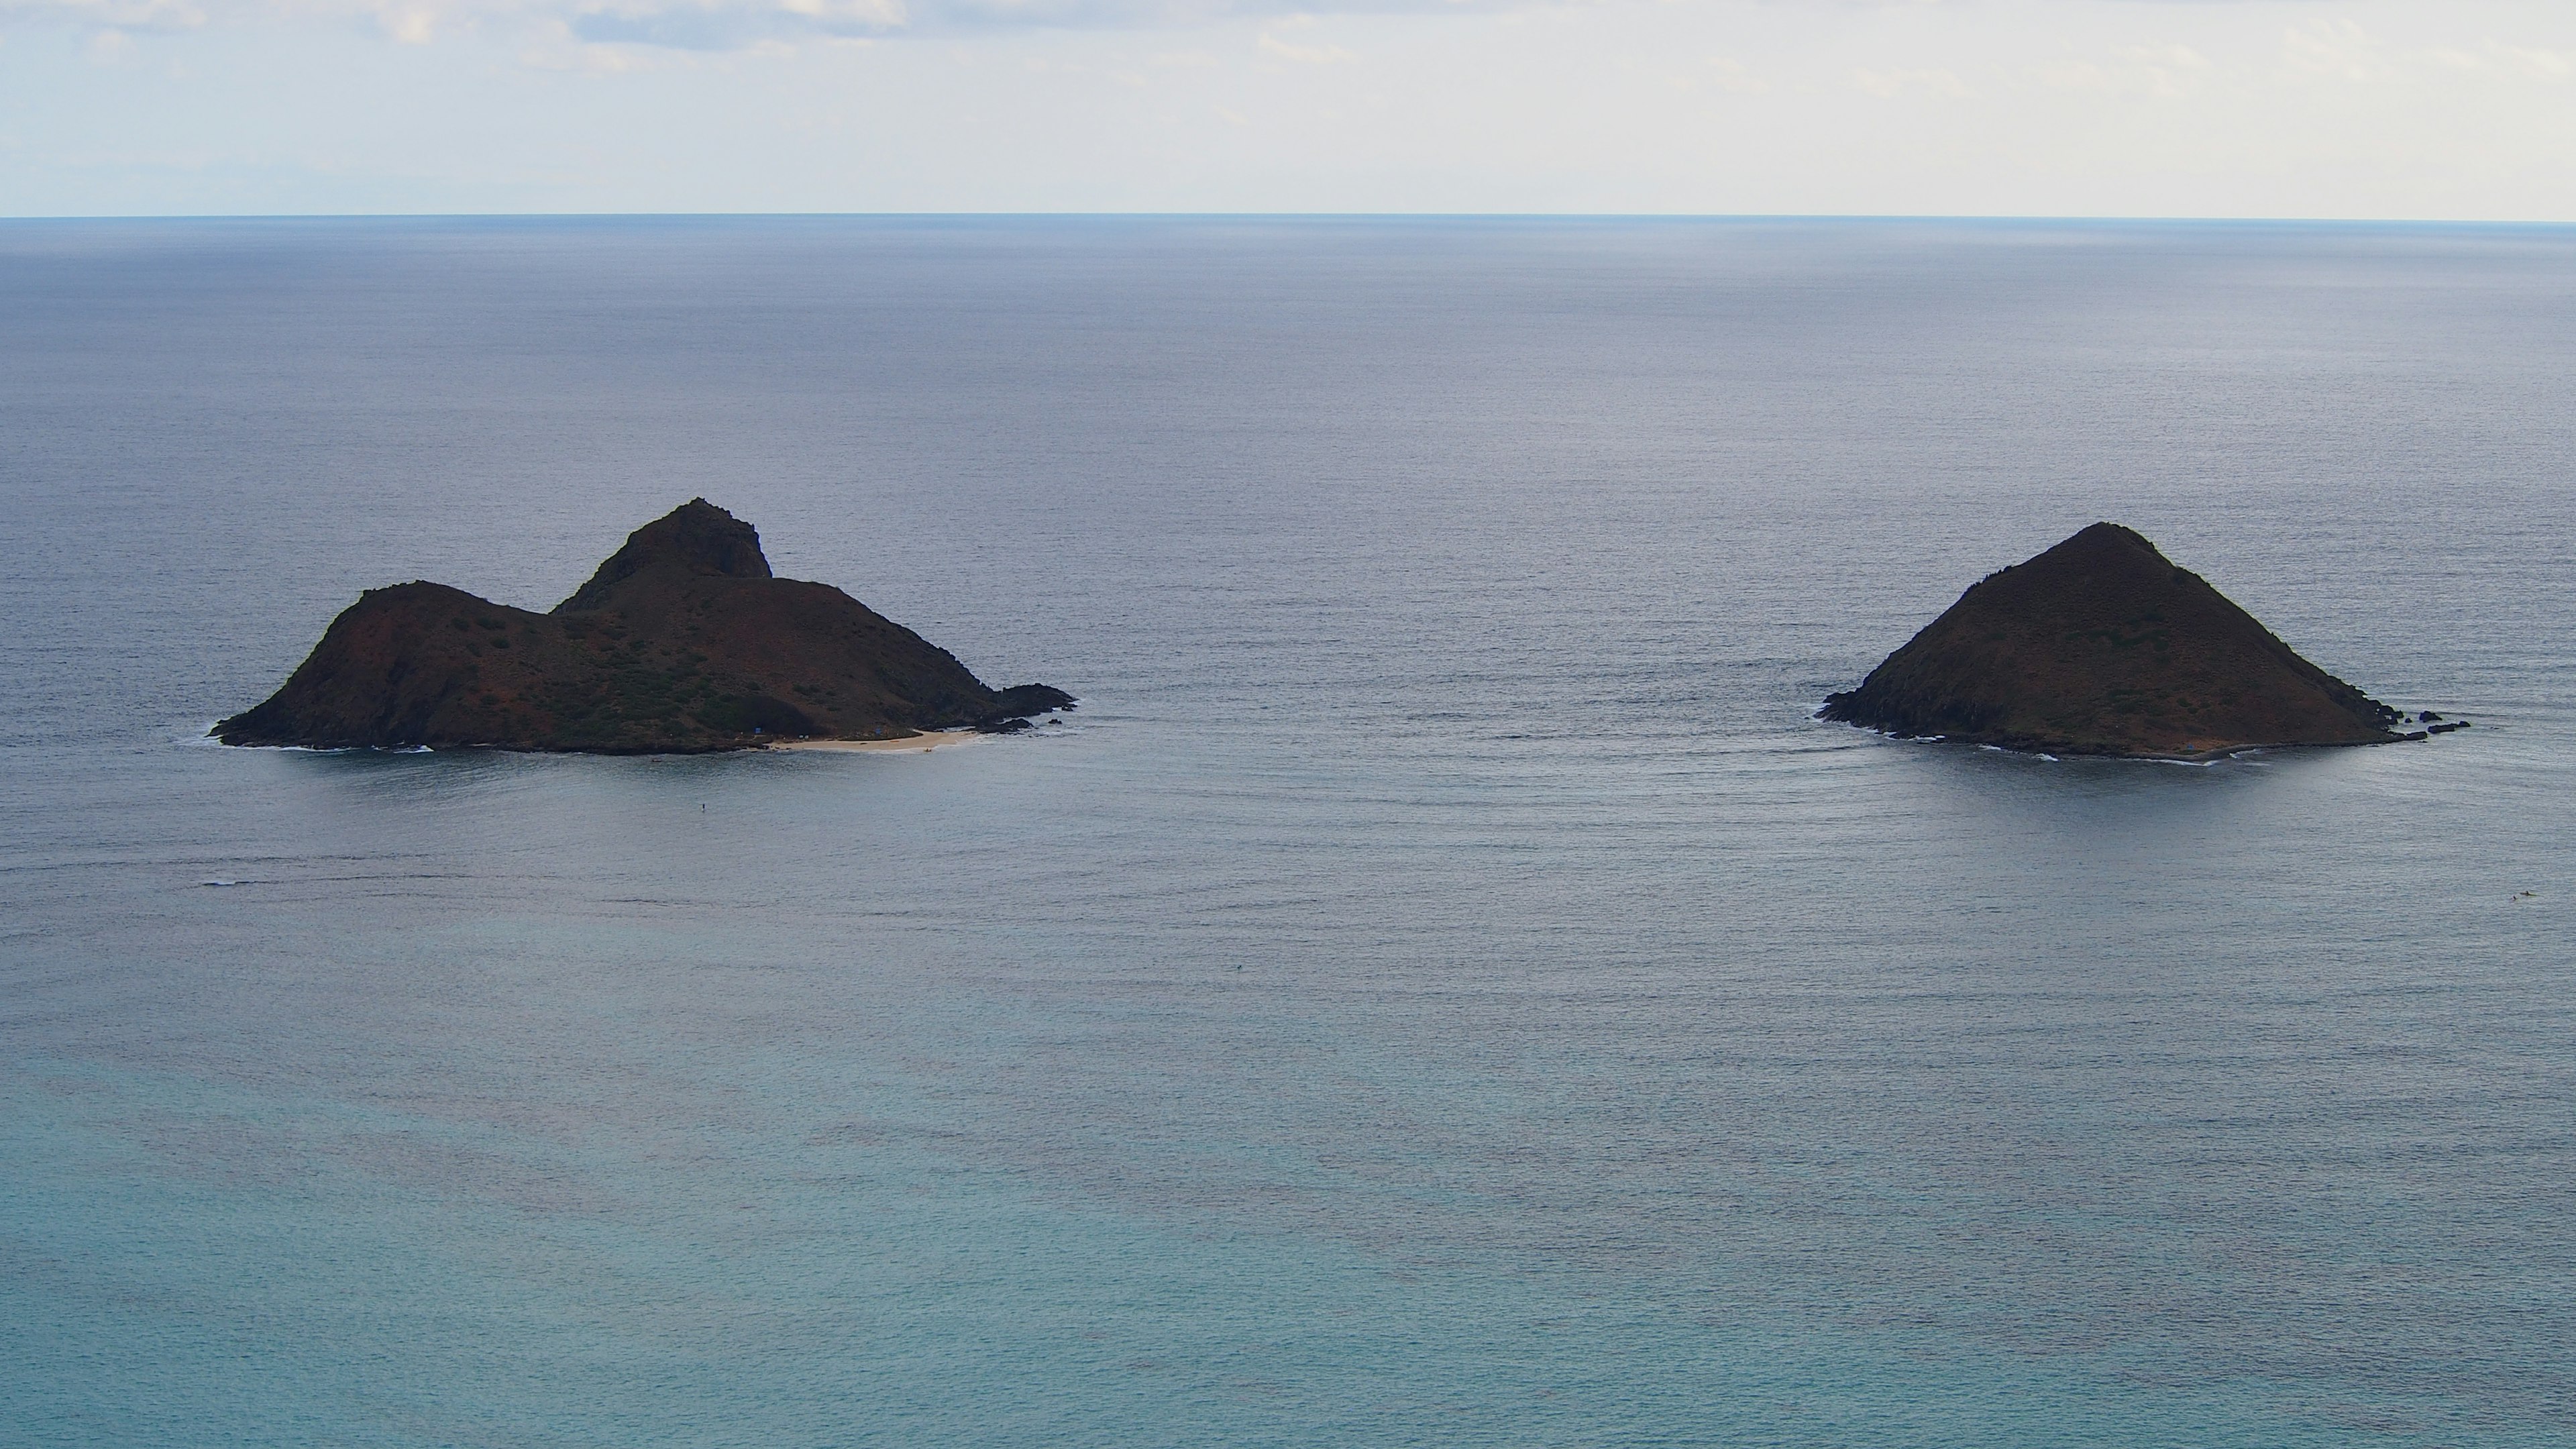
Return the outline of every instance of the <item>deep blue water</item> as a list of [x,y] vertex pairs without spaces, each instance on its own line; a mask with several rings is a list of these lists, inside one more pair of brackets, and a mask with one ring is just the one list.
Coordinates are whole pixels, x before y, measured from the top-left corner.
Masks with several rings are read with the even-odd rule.
[[[2424,228],[1680,223],[556,221],[0,224],[0,1443],[12,1445],[2564,1445],[2576,1433],[2576,231]],[[545,608],[643,520],[701,492],[759,525],[779,572],[839,584],[1005,683],[1039,678],[1083,696],[1071,726],[925,755],[620,759],[227,751],[194,737],[271,689],[361,588],[422,576]],[[2101,517],[2136,525],[2323,664],[2391,702],[2477,721],[2425,746],[2265,755],[2210,767],[2044,760],[1884,740],[1807,717],[1978,577]]]

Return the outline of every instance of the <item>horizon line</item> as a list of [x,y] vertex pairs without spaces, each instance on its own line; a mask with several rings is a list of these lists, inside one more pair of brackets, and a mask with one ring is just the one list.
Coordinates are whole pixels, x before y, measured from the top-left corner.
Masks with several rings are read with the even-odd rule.
[[697,221],[764,220],[845,221],[1291,221],[1781,223],[1867,222],[1920,224],[2151,225],[2281,227],[2377,227],[2576,230],[2576,219],[2000,213],[1488,211],[1027,210],[975,209],[971,210],[690,210],[438,211],[128,212],[0,214],[0,225],[56,222],[473,221]]

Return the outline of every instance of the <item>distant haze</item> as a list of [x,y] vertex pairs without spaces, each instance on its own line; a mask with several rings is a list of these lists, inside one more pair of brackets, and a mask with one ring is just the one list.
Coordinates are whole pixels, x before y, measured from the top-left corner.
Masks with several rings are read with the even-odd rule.
[[1534,5],[1363,0],[1313,9],[1229,0],[0,0],[0,215],[618,211],[1264,211],[2209,216],[2576,221],[2576,5],[2563,0],[1676,0]]

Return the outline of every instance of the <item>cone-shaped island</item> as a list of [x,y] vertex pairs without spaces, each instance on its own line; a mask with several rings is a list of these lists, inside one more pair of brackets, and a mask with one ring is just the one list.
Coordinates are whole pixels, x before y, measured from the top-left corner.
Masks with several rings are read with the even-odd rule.
[[788,739],[880,740],[949,728],[1011,729],[1037,714],[1072,705],[1072,696],[1040,684],[991,690],[949,654],[828,585],[773,578],[753,527],[699,498],[639,530],[579,590],[545,615],[499,605],[442,584],[415,582],[369,591],[335,619],[311,655],[270,699],[213,727],[225,744],[337,747],[463,747],[616,753],[702,752],[753,747]]
[[2203,579],[2175,565],[2142,535],[2113,523],[2097,523],[2023,564],[1989,575],[1872,672],[1858,689],[1829,696],[1820,715],[1900,736],[1931,736],[2029,751],[2135,757],[2196,757],[2261,746],[2365,744],[2424,737],[2423,732],[2399,732],[2400,714],[2306,660]]

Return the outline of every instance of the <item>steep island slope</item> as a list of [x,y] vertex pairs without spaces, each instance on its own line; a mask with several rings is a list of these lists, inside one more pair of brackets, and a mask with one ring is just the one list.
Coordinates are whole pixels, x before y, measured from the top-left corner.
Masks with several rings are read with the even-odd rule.
[[2401,715],[2304,659],[2202,578],[2171,563],[2146,537],[2113,523],[2095,523],[2034,558],[1988,576],[1869,674],[1860,688],[1829,696],[1819,715],[1901,736],[1934,736],[2024,750],[2134,757],[2191,757],[2265,745],[2343,745],[2424,737],[2398,731]]
[[1044,684],[990,690],[951,655],[827,585],[774,578],[752,526],[699,498],[636,531],[579,590],[545,615],[499,605],[442,584],[415,582],[369,591],[335,619],[314,651],[270,699],[214,726],[225,744],[333,747],[483,746],[503,749],[624,753],[726,751],[792,738],[888,739],[944,728],[1008,729],[1073,700]]

